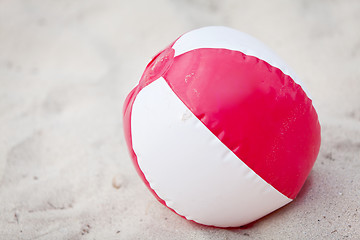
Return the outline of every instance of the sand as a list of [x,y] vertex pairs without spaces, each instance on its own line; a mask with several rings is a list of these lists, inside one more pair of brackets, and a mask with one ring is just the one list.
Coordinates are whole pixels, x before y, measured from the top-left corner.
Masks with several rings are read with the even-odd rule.
[[[0,239],[360,239],[360,48],[360,1],[355,1],[221,1],[142,1],[138,0],[128,1],[34,1],[2,0],[0,6]],[[206,25],[224,25],[249,33],[264,42],[282,57],[297,73],[303,81],[318,111],[322,126],[322,144],[319,156],[311,173],[297,199],[290,204],[246,227],[231,229],[221,229],[202,226],[185,220],[158,203],[138,177],[127,152],[122,130],[122,105],[126,95],[137,82],[150,58],[184,32]]]

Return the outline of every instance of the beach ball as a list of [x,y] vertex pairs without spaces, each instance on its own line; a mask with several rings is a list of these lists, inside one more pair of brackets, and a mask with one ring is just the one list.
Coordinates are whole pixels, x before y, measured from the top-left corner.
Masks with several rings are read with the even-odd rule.
[[138,84],[129,94],[124,104],[123,121],[125,137],[131,157],[139,175],[158,201],[180,216],[200,224],[219,227],[235,227],[248,224],[291,202],[298,194],[314,164],[320,148],[320,126],[316,111],[306,91],[293,71],[274,53],[260,41],[246,34],[227,27],[212,26],[202,28],[185,33],[154,57],[147,66]]

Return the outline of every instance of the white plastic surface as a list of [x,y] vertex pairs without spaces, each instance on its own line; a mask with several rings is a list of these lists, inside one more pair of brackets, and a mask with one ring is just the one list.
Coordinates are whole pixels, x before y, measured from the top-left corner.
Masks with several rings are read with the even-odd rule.
[[173,92],[164,79],[160,78],[141,90],[133,104],[131,123],[133,149],[137,156],[140,168],[149,182],[152,189],[166,202],[167,206],[188,219],[202,224],[223,227],[241,226],[251,222],[292,201],[267,183],[248,167],[235,155],[196,118],[185,105]]

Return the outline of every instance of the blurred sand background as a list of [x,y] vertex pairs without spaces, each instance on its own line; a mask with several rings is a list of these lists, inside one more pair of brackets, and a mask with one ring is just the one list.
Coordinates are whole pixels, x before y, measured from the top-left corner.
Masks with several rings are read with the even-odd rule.
[[[187,0],[128,1],[98,0],[78,1],[0,0],[0,239],[360,239],[360,2],[313,0],[291,1],[245,1],[227,0],[221,1]],[[311,94],[322,124],[322,147],[317,161],[297,200],[245,228],[221,229],[202,226],[182,219],[157,202],[138,177],[128,155],[122,131],[122,106],[126,95],[138,81],[149,59],[184,32],[207,25],[224,25],[249,33],[265,43],[282,57],[297,73]]]

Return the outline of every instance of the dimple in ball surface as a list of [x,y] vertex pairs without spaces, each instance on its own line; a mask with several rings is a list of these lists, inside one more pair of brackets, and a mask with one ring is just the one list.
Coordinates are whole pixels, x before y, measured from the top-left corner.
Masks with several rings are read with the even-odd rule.
[[186,33],[155,57],[148,65],[139,83],[128,96],[124,106],[124,127],[126,140],[135,166],[142,179],[157,199],[173,211],[189,220],[206,225],[221,227],[233,227],[245,225],[260,218],[292,201],[301,189],[317,157],[320,146],[320,126],[316,111],[295,74],[279,57],[258,40],[248,35],[226,27],[206,27]]

